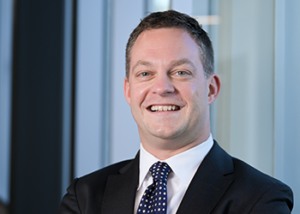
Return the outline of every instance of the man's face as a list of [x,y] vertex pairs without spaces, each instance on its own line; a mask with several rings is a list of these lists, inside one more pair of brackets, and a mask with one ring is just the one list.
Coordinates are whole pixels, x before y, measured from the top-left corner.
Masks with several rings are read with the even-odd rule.
[[126,99],[131,107],[132,115],[137,123],[140,136],[143,145],[172,149],[178,147],[182,147],[187,145],[202,137],[207,139],[210,133],[209,124],[209,104],[213,102],[215,97],[211,95],[211,89],[215,90],[212,86],[211,82],[215,82],[215,73],[206,80],[199,54],[199,47],[196,43],[186,31],[174,28],[163,28],[145,31],[140,34],[132,48],[131,53],[129,80],[125,78],[124,83],[124,90]]

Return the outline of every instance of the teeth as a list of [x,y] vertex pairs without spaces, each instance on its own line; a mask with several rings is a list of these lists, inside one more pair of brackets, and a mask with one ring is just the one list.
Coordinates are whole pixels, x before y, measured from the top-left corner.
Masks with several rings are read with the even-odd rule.
[[151,111],[155,111],[153,112],[158,111],[173,111],[179,109],[179,107],[175,106],[151,106]]
[[153,111],[157,111],[157,106],[152,106],[151,109]]

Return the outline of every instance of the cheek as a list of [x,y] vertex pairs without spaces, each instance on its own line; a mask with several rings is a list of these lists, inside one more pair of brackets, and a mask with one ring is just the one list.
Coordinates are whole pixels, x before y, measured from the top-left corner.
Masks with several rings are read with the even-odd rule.
[[147,95],[148,88],[144,86],[141,86],[136,89],[137,96],[141,97],[145,97],[146,93]]
[[147,94],[148,89],[146,89],[148,88],[142,85],[136,85],[136,86],[131,88],[131,93],[130,93],[133,104],[137,106],[141,106],[145,99]]
[[191,94],[195,95],[200,94],[198,93],[200,88],[199,85],[200,84],[192,83],[190,86],[190,88]]
[[189,98],[191,102],[194,102],[194,105],[203,108],[203,105],[206,105],[207,101],[207,90],[205,86],[206,85],[201,85],[197,84],[193,83],[195,84],[191,84],[190,91],[190,96]]
[[196,83],[192,83],[191,85],[190,83],[190,86],[185,88],[185,92],[186,90],[185,96],[189,97],[190,100],[195,100],[193,101],[197,102],[202,99],[203,99],[203,87],[199,86],[200,85]]

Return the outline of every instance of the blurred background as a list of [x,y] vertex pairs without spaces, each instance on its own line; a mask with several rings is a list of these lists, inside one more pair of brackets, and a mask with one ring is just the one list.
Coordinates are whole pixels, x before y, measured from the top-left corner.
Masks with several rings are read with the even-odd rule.
[[228,153],[245,161],[267,174],[279,179],[288,184],[294,190],[295,204],[294,213],[300,213],[300,167],[300,126],[300,41],[300,1],[292,0],[141,0],[0,0],[0,214],[45,214],[56,213],[61,199],[72,179],[94,171],[109,164],[134,157],[139,147],[140,142],[136,125],[123,95],[123,81],[125,74],[125,46],[131,32],[137,26],[141,19],[151,12],[173,9],[186,13],[196,18],[208,33],[213,43],[215,52],[215,72],[220,75],[222,82],[221,93],[217,101],[211,107],[211,127],[213,136]]

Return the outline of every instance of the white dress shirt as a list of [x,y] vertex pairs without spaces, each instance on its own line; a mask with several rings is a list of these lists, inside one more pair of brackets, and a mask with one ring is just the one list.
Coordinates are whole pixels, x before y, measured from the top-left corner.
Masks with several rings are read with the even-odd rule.
[[153,184],[153,179],[148,169],[157,161],[165,162],[171,167],[172,171],[168,176],[167,191],[168,197],[167,210],[167,214],[174,214],[176,213],[186,191],[193,177],[204,158],[212,147],[213,145],[213,139],[211,133],[209,138],[204,142],[195,147],[176,155],[169,158],[165,160],[160,160],[155,157],[143,148],[142,144],[140,144],[139,183],[136,195],[135,204],[135,208],[134,213],[137,214],[137,209],[143,194],[149,185]]

